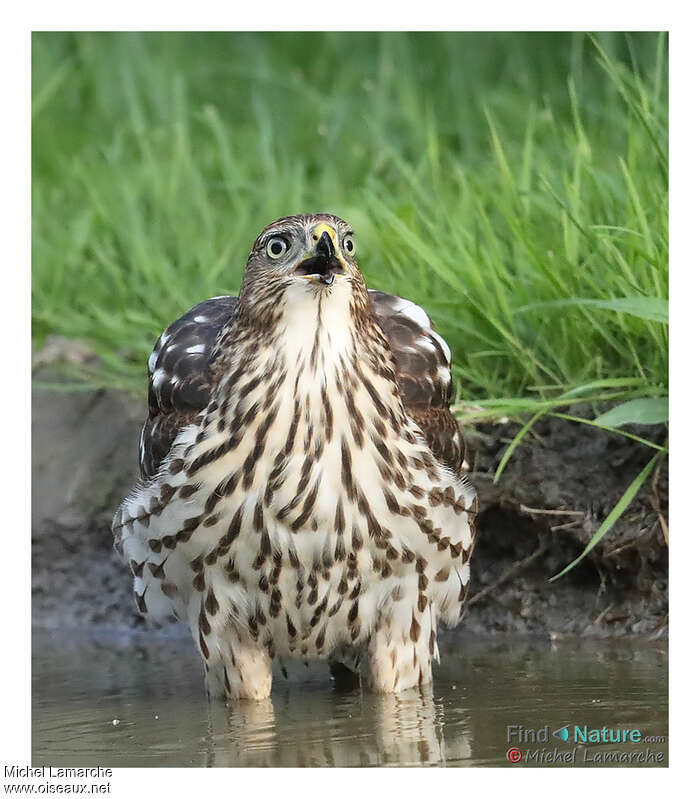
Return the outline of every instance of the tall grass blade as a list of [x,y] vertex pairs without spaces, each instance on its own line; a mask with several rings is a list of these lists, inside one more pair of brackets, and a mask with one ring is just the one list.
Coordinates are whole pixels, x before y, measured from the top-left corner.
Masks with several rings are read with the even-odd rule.
[[535,423],[544,413],[544,410],[534,414],[528,422],[522,426],[520,430],[510,443],[504,453],[494,475],[493,482],[497,483],[510,458],[520,442]]
[[625,424],[637,424],[652,425],[667,422],[669,418],[669,397],[659,397],[657,398],[637,398],[621,404],[597,417],[593,422],[599,426],[618,427]]
[[601,540],[617,521],[634,499],[659,459],[664,453],[658,452],[647,464],[632,482],[618,502],[593,536],[581,554],[570,563],[562,570],[548,580],[552,582],[560,578],[576,566]]
[[602,300],[590,298],[574,298],[538,303],[531,303],[515,309],[514,313],[522,313],[537,309],[554,309],[569,306],[588,306],[625,313],[643,319],[668,324],[669,319],[668,300],[662,298],[648,297],[622,297],[609,300]]

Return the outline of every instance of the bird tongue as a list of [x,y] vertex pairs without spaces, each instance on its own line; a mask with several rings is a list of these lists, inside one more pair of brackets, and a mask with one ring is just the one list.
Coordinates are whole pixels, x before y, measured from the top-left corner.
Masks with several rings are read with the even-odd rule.
[[343,267],[335,256],[328,257],[324,255],[315,255],[301,262],[294,271],[295,275],[303,276],[318,275],[321,281],[329,285],[333,282],[334,275],[339,274],[343,272]]

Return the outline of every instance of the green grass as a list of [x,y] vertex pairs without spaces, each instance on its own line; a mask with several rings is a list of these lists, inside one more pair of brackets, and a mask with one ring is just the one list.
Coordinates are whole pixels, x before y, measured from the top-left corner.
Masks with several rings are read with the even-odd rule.
[[[250,244],[265,223],[290,212],[332,210],[356,226],[360,262],[370,286],[400,293],[424,305],[452,346],[459,399],[485,402],[490,412],[548,408],[564,393],[577,389],[576,399],[667,394],[667,325],[643,303],[667,298],[667,58],[665,34],[488,34],[39,34],[33,38],[33,319],[36,344],[49,332],[88,340],[104,360],[97,382],[142,390],[146,356],[161,329],[199,299],[237,289]],[[640,316],[595,303],[622,299],[642,301]]]
[[[160,330],[196,302],[213,295],[237,291],[250,245],[263,225],[280,216],[305,211],[333,211],[355,226],[359,260],[370,286],[396,292],[424,305],[453,350],[458,413],[469,418],[514,415],[524,426],[504,455],[495,479],[536,418],[566,410],[579,403],[630,402],[599,425],[651,446],[654,464],[667,449],[618,428],[628,421],[663,421],[667,414],[668,374],[668,75],[666,34],[39,34],[33,37],[33,334],[37,348],[49,333],[85,339],[102,358],[99,369],[77,374],[79,381],[144,391],[145,360]],[[651,463],[630,487],[588,546],[595,544],[638,492]]]

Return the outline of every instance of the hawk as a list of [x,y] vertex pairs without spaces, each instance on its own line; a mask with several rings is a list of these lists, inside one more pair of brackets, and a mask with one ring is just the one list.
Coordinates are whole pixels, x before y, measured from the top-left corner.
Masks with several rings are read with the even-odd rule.
[[149,359],[148,416],[140,437],[140,480],[116,512],[113,524],[115,547],[132,569],[138,611],[158,620],[173,616],[188,625],[204,662],[208,692],[230,698],[262,699],[270,695],[272,660],[289,657],[354,663],[371,690],[393,693],[432,681],[432,659],[438,659],[437,623],[457,624],[466,596],[477,506],[476,492],[464,474],[465,445],[449,406],[451,388],[450,351],[422,308],[407,300],[367,288],[356,262],[353,231],[344,220],[329,214],[287,216],[268,225],[253,244],[238,297],[220,296],[201,302],[162,332]]

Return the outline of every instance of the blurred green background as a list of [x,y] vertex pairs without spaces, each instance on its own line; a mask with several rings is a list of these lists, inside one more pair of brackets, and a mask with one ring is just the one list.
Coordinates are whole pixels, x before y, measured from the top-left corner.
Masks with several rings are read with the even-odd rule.
[[668,103],[666,34],[500,33],[96,33],[35,33],[32,83],[33,325],[35,348],[51,333],[86,340],[101,357],[100,364],[74,374],[82,382],[144,391],[146,358],[160,330],[200,299],[237,290],[250,246],[264,224],[290,212],[336,212],[355,226],[359,262],[370,286],[398,293],[423,305],[452,347],[459,409],[478,402],[486,414],[548,409],[578,401],[667,395],[668,197],[667,148]]

